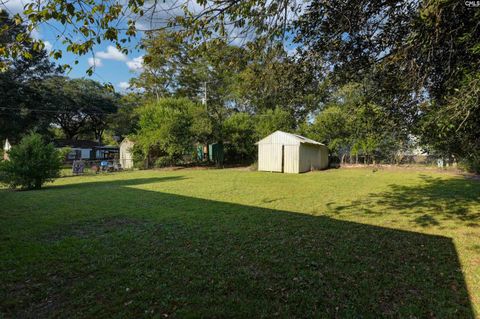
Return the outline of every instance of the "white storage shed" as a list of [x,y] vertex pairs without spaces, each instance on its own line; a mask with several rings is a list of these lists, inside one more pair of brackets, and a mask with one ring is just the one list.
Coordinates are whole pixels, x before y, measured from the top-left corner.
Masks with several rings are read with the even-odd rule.
[[132,169],[133,167],[133,158],[132,149],[135,143],[127,138],[126,138],[121,142],[120,146],[119,155],[119,160],[121,165],[123,169]]
[[328,168],[328,148],[323,144],[299,135],[284,132],[280,131],[276,131],[255,144],[258,145],[258,170],[263,171],[293,173],[299,173],[306,172],[311,170],[324,169]]
[[3,159],[5,160],[9,160],[8,152],[11,150],[11,145],[8,140],[9,139],[6,139],[4,144],[3,151]]

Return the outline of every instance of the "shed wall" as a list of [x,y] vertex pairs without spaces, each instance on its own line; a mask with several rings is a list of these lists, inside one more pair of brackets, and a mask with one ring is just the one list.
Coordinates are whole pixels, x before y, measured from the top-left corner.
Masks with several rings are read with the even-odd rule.
[[258,145],[258,170],[263,171],[282,172],[282,160],[283,162],[282,153],[282,144],[262,144],[264,143]]
[[299,172],[305,172],[309,171],[313,169],[323,169],[327,168],[328,164],[328,149],[324,146],[320,145],[302,144],[300,148]]
[[125,169],[129,169],[133,168],[133,158],[132,149],[134,145],[134,143],[130,141],[125,141],[121,143],[119,153],[119,159],[121,166]]
[[299,173],[299,151],[300,145],[284,145],[284,172],[287,173]]
[[321,145],[320,148],[320,157],[321,155],[320,162],[320,169],[327,169],[329,165],[329,156],[328,147],[324,145]]

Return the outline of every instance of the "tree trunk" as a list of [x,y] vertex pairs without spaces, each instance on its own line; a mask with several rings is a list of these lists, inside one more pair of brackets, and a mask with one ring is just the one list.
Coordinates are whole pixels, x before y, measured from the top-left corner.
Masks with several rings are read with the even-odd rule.
[[42,184],[41,180],[35,180],[34,187],[34,189],[40,189],[42,185]]

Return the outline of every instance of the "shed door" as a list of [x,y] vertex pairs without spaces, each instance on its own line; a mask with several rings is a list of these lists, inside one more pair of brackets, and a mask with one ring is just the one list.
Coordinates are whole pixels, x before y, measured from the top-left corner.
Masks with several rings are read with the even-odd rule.
[[281,144],[259,144],[258,165],[258,170],[262,171],[283,172],[283,148]]
[[284,172],[287,173],[299,173],[299,146],[297,145],[285,145],[284,148]]

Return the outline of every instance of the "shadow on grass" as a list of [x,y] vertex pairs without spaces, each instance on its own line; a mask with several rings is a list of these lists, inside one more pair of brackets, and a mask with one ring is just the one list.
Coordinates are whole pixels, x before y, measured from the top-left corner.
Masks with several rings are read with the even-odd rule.
[[108,180],[106,181],[96,180],[89,182],[74,183],[62,185],[48,185],[44,186],[41,190],[49,190],[78,189],[84,189],[93,187],[98,190],[102,189],[111,189],[137,185],[150,184],[162,182],[174,181],[186,179],[186,177],[182,176],[163,176],[165,177],[144,178],[128,179]]
[[[5,250],[0,263],[0,311],[7,317],[156,317],[165,316],[188,317],[306,317],[351,318],[401,317],[474,318],[469,297],[455,248],[450,238],[397,230],[301,214],[137,189],[125,186],[158,182],[166,179],[152,179],[77,184],[70,187],[52,187],[45,190],[68,194],[74,186],[99,207],[95,212],[86,211],[82,219],[52,224],[50,231],[26,238],[10,239],[2,243]],[[109,189],[108,197],[101,196],[105,188]]]
[[423,181],[423,185],[408,186],[400,185],[390,185],[390,191],[371,195],[367,198],[351,202],[349,205],[337,205],[331,202],[327,207],[332,211],[339,214],[369,214],[375,216],[383,216],[392,212],[407,215],[411,217],[412,222],[421,226],[441,226],[444,221],[454,221],[470,227],[476,227],[480,226],[480,213],[477,208],[471,206],[480,204],[480,181],[457,178],[455,179],[444,179],[421,175]]

